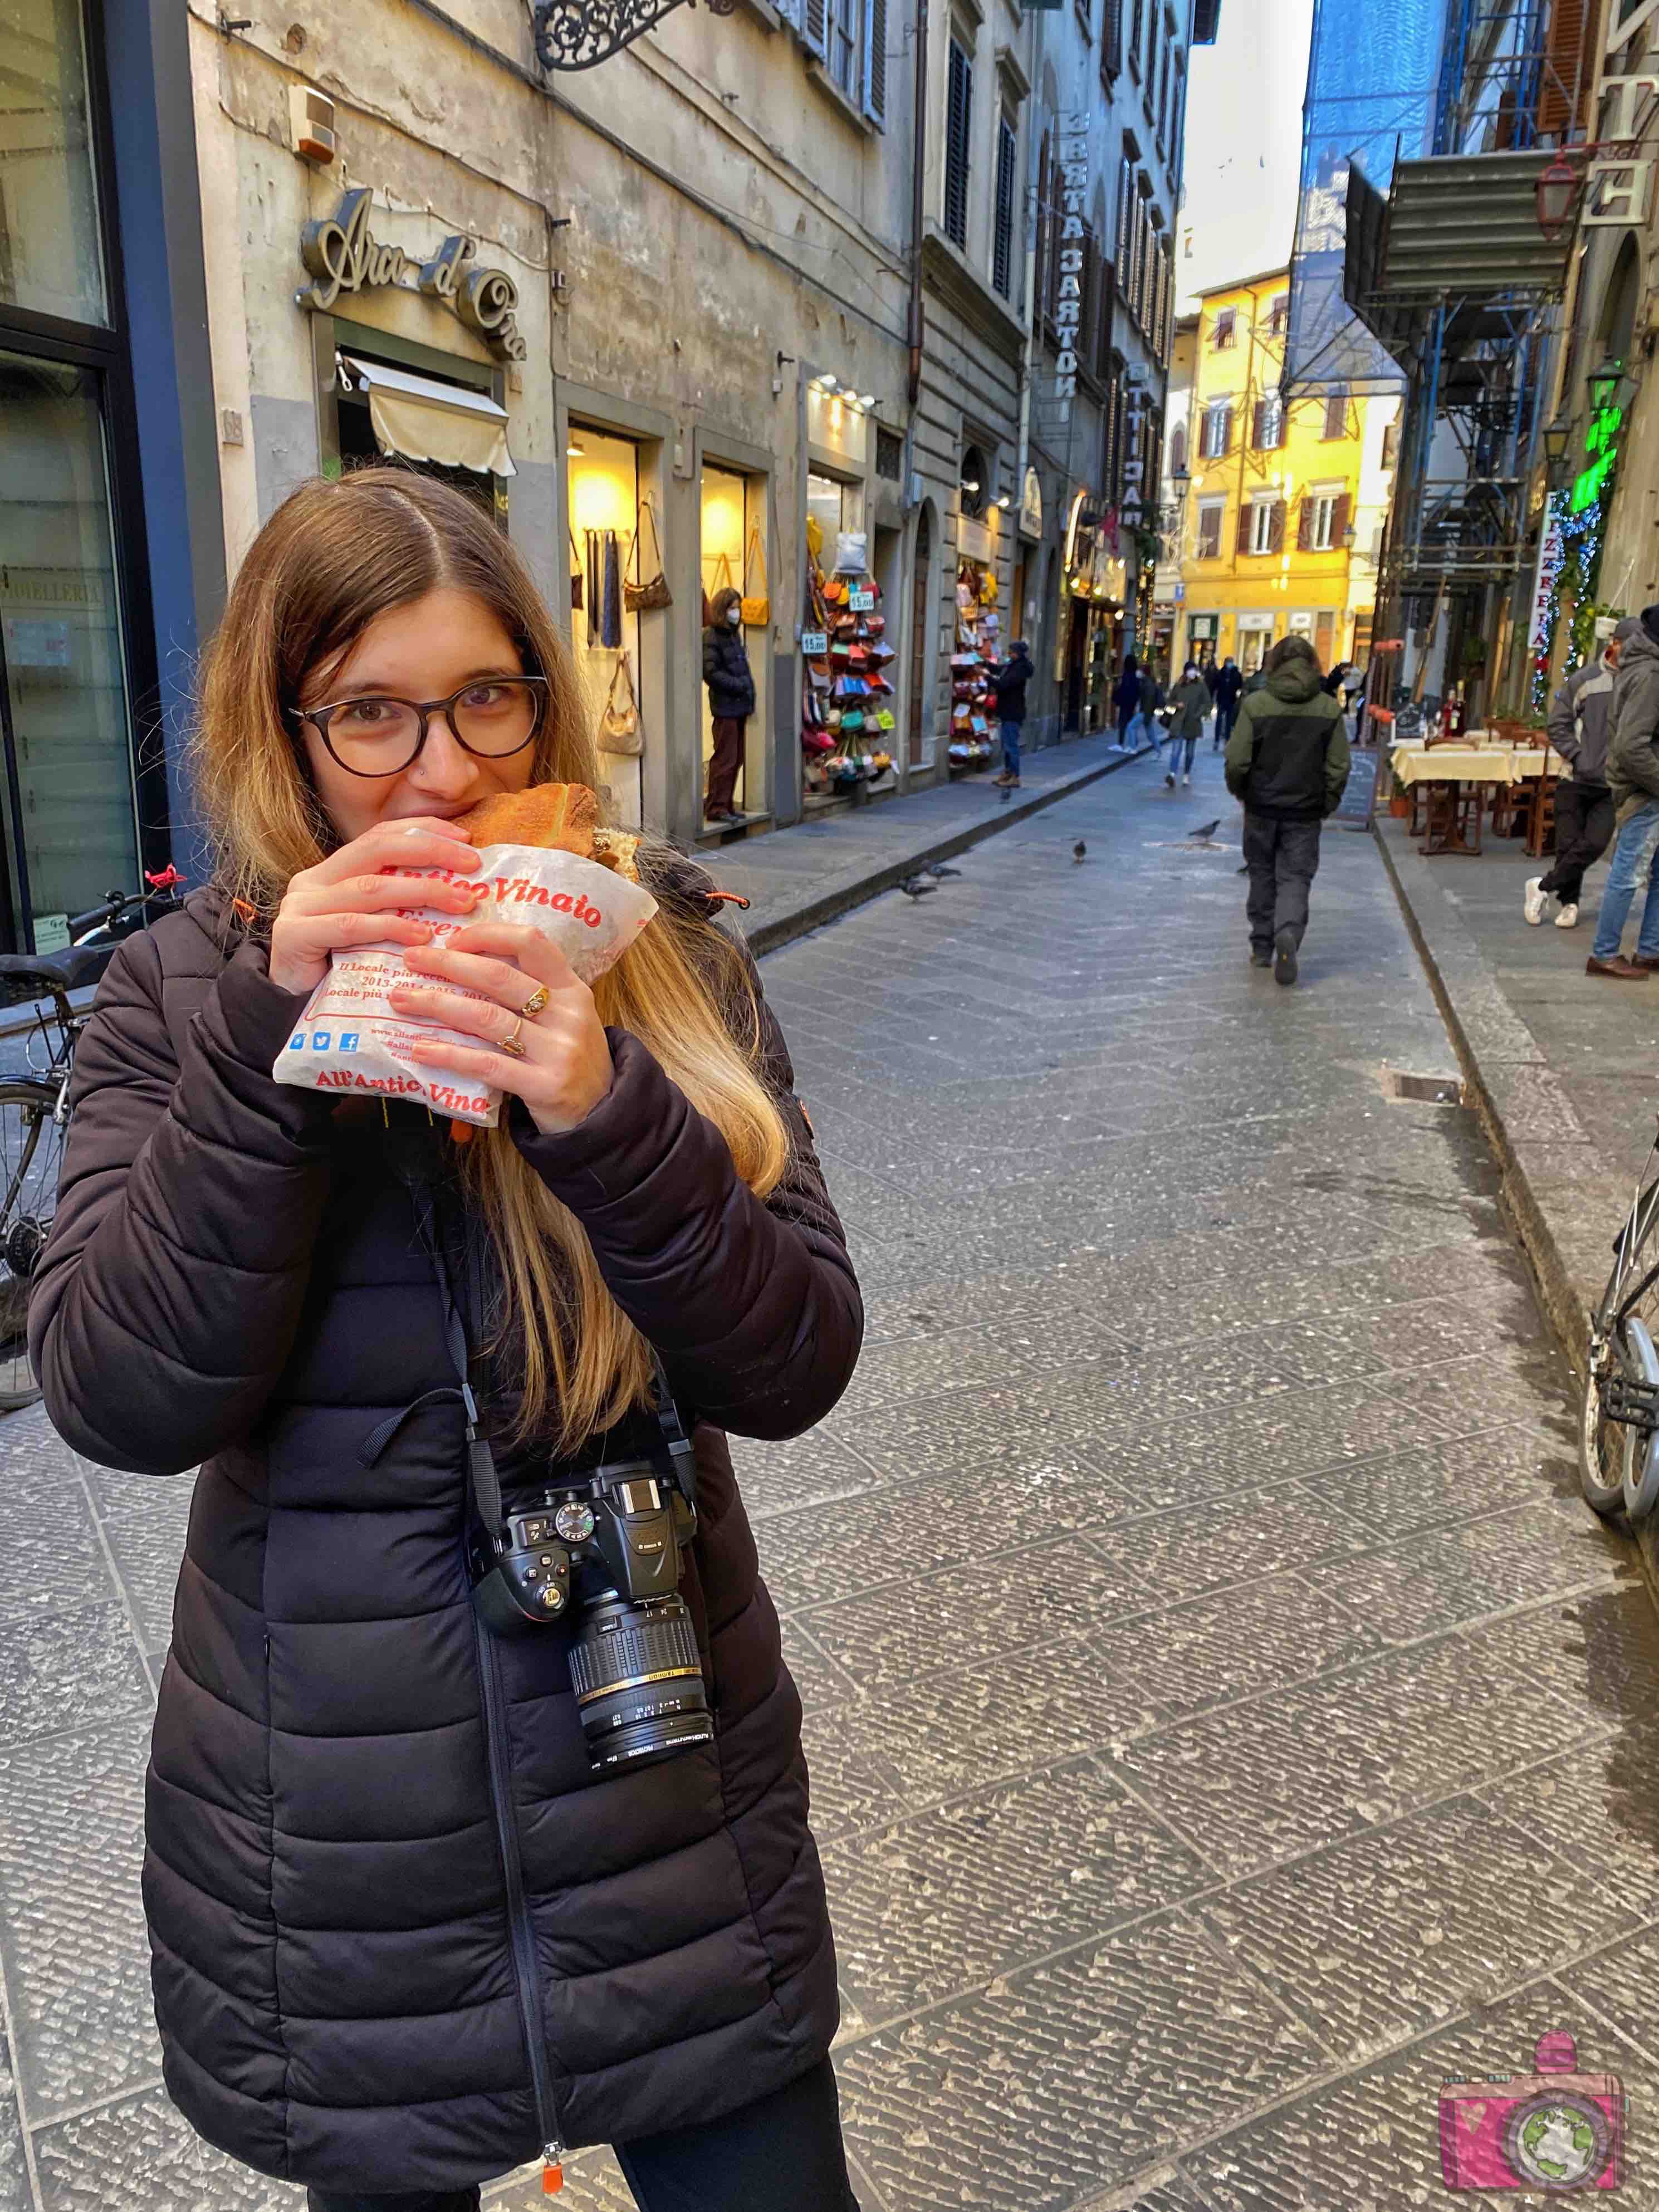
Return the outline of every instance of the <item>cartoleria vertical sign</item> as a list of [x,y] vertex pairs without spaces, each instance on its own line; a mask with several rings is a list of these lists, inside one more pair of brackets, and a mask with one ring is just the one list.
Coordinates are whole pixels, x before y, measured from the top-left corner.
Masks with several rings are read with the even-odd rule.
[[1055,142],[1055,160],[1059,185],[1056,204],[1059,220],[1055,241],[1057,285],[1053,316],[1058,346],[1053,389],[1055,420],[1067,422],[1077,386],[1078,355],[1086,276],[1086,241],[1084,208],[1089,179],[1087,111],[1066,112],[1059,117]]

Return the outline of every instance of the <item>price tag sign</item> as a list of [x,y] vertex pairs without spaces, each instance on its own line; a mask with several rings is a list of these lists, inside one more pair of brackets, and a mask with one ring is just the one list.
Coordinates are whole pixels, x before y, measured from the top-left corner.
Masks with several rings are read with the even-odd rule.
[[826,633],[815,631],[803,630],[800,638],[800,645],[803,653],[810,658],[825,655],[828,650],[828,637]]
[[873,590],[852,590],[848,603],[850,611],[855,614],[873,612],[876,605],[876,596]]

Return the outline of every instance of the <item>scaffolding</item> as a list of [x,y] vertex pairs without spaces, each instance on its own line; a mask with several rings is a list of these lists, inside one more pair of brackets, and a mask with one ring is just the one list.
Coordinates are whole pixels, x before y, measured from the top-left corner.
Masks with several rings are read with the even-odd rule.
[[[1393,500],[1378,574],[1376,629],[1413,637],[1421,664],[1438,641],[1443,686],[1484,675],[1535,556],[1537,441],[1571,241],[1545,240],[1536,220],[1535,183],[1550,155],[1540,141],[1540,117],[1576,115],[1580,88],[1560,86],[1549,49],[1550,0],[1428,0],[1415,9],[1372,0],[1316,1],[1304,129],[1303,198],[1293,278],[1290,390],[1389,389],[1404,393]],[[1339,95],[1357,52],[1389,80]],[[1340,269],[1332,261],[1340,226]]]

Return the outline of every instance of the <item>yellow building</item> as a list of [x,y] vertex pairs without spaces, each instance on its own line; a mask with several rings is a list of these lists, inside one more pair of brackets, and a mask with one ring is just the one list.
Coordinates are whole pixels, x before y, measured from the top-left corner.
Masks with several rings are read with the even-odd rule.
[[1335,659],[1364,662],[1369,650],[1377,558],[1391,482],[1397,398],[1352,397],[1343,392],[1285,401],[1281,393],[1290,297],[1289,271],[1280,269],[1206,292],[1186,342],[1193,348],[1185,417],[1170,425],[1165,461],[1175,513],[1179,583],[1175,597],[1175,660],[1234,658],[1247,672],[1259,665],[1270,645],[1290,633],[1306,635],[1327,670]]

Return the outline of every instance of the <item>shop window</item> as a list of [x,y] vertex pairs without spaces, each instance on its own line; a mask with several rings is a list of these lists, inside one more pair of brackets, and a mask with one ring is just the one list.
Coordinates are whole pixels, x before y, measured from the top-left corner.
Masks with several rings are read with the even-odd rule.
[[1006,108],[999,118],[995,195],[995,215],[993,279],[994,288],[1005,299],[1011,297],[1012,290],[1017,158],[1017,132]]
[[86,324],[108,324],[91,134],[88,68],[79,6],[59,3],[0,10],[0,303]]
[[1329,393],[1325,401],[1322,436],[1327,441],[1342,439],[1347,434],[1347,397],[1345,392]]
[[[700,507],[700,560],[702,588],[705,601],[711,604],[719,590],[730,587],[746,596],[769,597],[769,572],[766,560],[766,482],[706,462],[702,470]],[[769,629],[740,626],[757,693],[756,707],[744,723],[742,757],[732,802],[741,814],[757,815],[765,811],[765,751],[768,730]],[[707,796],[708,765],[714,750],[714,718],[706,686],[702,693],[702,772],[703,793]],[[826,561],[835,561],[837,536],[831,531],[826,540]]]
[[[637,701],[651,688],[641,653],[643,627],[654,618],[628,611],[623,589],[629,576],[642,582],[660,532],[656,514],[644,529],[644,544],[635,551],[635,535],[643,522],[639,450],[631,441],[573,422],[567,445],[573,654],[595,728],[613,687],[630,686]],[[602,752],[601,770],[618,823],[630,829],[641,826],[642,809],[641,761]],[[657,734],[642,721],[647,750]]]
[[1198,513],[1198,557],[1205,559],[1220,556],[1224,501],[1200,502]]
[[135,798],[114,543],[98,377],[83,368],[0,353],[0,725],[5,780],[17,797],[8,886],[15,941],[26,945],[62,944],[64,918],[137,878]]
[[953,37],[950,42],[947,114],[945,139],[945,226],[948,236],[959,246],[966,246],[970,140],[972,120],[972,62],[960,42]]

